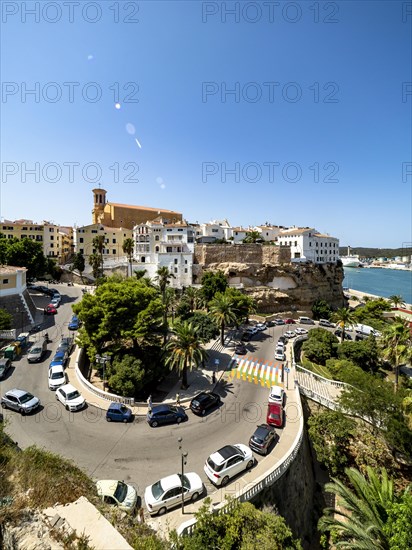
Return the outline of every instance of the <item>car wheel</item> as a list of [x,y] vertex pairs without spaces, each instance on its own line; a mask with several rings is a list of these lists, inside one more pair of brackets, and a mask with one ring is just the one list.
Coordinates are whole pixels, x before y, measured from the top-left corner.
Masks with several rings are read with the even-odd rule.
[[229,476],[226,476],[222,479],[221,486],[226,486],[229,480]]
[[176,421],[178,425],[179,424],[180,424],[182,420],[181,416],[180,418],[179,416]]
[[253,459],[249,461],[247,465],[247,469],[251,469],[252,468],[254,464],[254,460]]
[[110,417],[106,417],[107,422],[111,422],[112,419]]
[[166,507],[162,507],[158,512],[159,517],[160,515],[164,515],[167,511],[167,508]]
[[193,502],[194,502],[198,499],[199,495],[199,494],[200,493],[196,492],[192,495],[191,500]]
[[206,411],[204,408],[201,412],[201,414],[203,417],[206,413]]
[[67,404],[65,407],[67,411],[69,411],[69,407]]
[[123,418],[123,423],[128,423],[128,419],[126,417],[124,420]]
[[25,415],[26,413],[25,409],[21,408],[20,407],[19,412],[21,415]]
[[157,427],[158,426],[158,422],[157,421],[153,421],[150,425],[153,427]]
[[2,402],[1,405],[4,410],[6,407],[6,403]]

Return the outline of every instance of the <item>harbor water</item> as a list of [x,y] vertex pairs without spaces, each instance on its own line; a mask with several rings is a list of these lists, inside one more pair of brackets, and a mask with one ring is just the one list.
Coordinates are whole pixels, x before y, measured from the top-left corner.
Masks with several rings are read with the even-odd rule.
[[403,270],[383,268],[344,268],[345,277],[343,282],[343,286],[366,293],[381,296],[387,298],[393,295],[401,295],[405,303],[412,304],[412,271],[408,270]]

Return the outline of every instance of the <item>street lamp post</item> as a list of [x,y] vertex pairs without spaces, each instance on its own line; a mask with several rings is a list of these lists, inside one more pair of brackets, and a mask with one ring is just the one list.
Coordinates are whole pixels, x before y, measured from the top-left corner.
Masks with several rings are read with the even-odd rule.
[[107,389],[106,388],[105,373],[105,368],[106,362],[110,362],[110,356],[106,355],[100,356],[98,353],[95,357],[97,363],[102,365],[103,367],[103,390]]
[[178,445],[179,450],[181,453],[181,497],[182,501],[181,504],[182,514],[184,514],[184,487],[183,483],[184,471],[184,467],[187,463],[187,459],[188,453],[182,451],[182,439],[180,436],[178,439],[179,447]]

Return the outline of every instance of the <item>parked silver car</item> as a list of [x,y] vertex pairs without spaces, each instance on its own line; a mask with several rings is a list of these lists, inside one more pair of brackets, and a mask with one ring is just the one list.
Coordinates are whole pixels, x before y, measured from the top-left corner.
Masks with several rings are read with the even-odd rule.
[[38,362],[42,360],[44,356],[47,351],[47,341],[45,338],[44,340],[39,342],[35,342],[30,349],[28,353],[27,358],[29,363]]
[[15,388],[15,389],[10,390],[4,394],[1,399],[1,404],[2,408],[8,408],[19,412],[24,415],[31,412],[40,406],[40,400],[27,391]]

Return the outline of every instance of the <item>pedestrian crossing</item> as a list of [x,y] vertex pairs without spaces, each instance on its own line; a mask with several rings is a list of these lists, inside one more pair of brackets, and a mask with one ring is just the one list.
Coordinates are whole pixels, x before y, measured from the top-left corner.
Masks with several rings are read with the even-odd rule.
[[248,357],[242,358],[235,355],[233,358],[234,360],[234,366],[230,373],[231,379],[235,378],[268,387],[275,385],[283,385],[282,376],[282,364],[274,361],[261,361],[263,360]]

